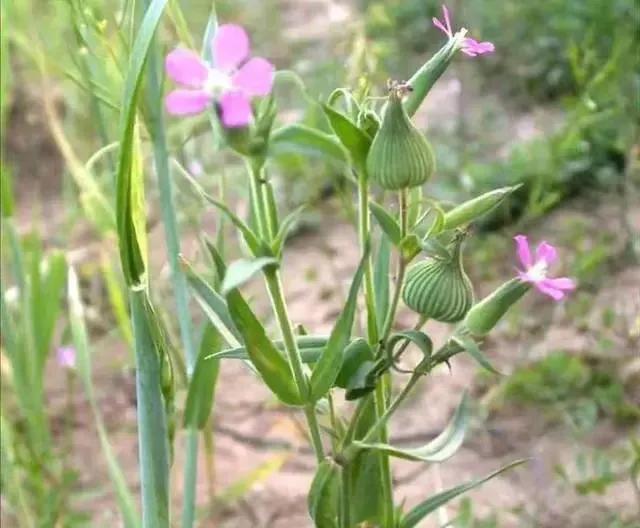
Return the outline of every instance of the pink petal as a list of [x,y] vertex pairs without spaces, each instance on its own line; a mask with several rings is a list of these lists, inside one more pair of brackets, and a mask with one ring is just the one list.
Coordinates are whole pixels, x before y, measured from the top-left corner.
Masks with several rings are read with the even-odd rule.
[[182,48],[178,48],[169,53],[166,57],[165,62],[165,68],[168,76],[174,81],[188,87],[198,88],[203,86],[208,76],[208,68],[205,62],[193,51]]
[[565,296],[565,292],[561,290],[555,288],[548,284],[548,280],[545,280],[534,283],[535,287],[541,292],[557,301],[562,300]]
[[244,93],[237,91],[224,93],[219,101],[221,112],[221,120],[223,125],[228,128],[243,127],[249,125],[252,119],[252,110],[249,99]]
[[446,34],[446,35],[450,37],[452,36],[445,26],[444,26],[440,20],[434,17],[432,19],[433,25],[439,29]]
[[561,277],[557,278],[549,278],[544,280],[545,285],[558,290],[573,291],[576,287],[575,281],[569,278],[565,277]]
[[249,56],[249,39],[247,34],[241,26],[232,24],[226,24],[219,27],[213,40],[212,45],[212,49],[215,66],[220,70],[229,72],[236,69],[240,64],[244,60]]
[[199,113],[205,110],[211,101],[211,97],[208,93],[201,90],[189,90],[180,89],[172,91],[168,94],[165,100],[165,106],[168,113],[175,115],[190,115]]
[[446,6],[442,4],[442,9],[446,26],[448,36],[452,36],[452,30],[450,20],[449,12]]
[[462,51],[470,56],[475,56],[487,53],[491,53],[495,50],[495,46],[490,42],[479,42],[472,38],[466,38],[464,41]]
[[232,83],[234,87],[239,89],[249,96],[265,96],[269,94],[272,88],[274,75],[274,66],[269,62],[262,58],[256,57],[251,59],[241,67],[237,73],[232,78]]
[[557,258],[557,252],[554,246],[551,245],[544,241],[540,243],[536,249],[536,261],[544,260],[548,265],[552,264]]
[[532,265],[532,261],[528,240],[525,235],[517,235],[514,237],[517,247],[517,254],[520,262],[525,269],[529,269]]

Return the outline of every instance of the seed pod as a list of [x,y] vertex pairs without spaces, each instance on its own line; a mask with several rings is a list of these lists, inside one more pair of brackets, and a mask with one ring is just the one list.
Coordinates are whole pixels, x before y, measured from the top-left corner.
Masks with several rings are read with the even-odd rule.
[[406,305],[416,312],[429,318],[443,322],[456,322],[461,320],[473,304],[473,289],[471,283],[464,270],[461,253],[462,237],[460,236],[453,242],[449,258],[434,257],[419,262],[409,269],[403,293],[403,299]]
[[473,306],[466,316],[463,325],[473,334],[477,336],[483,336],[489,333],[497,323],[501,319],[511,306],[517,302],[530,288],[530,284],[524,282],[517,278],[514,278],[502,285],[489,295]]
[[374,138],[367,157],[367,170],[371,179],[385,189],[392,190],[414,187],[424,184],[432,175],[435,169],[435,159],[431,146],[423,135],[418,131],[410,120],[402,103],[401,96],[407,89],[407,85],[400,85],[396,83],[391,86],[388,102],[380,128]]

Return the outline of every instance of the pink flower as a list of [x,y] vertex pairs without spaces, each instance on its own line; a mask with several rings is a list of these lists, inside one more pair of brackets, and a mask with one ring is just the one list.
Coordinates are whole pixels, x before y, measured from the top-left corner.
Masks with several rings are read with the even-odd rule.
[[[490,42],[479,42],[472,38],[464,38],[462,45],[462,52],[470,56],[475,56],[494,52],[495,48],[494,44]],[[450,39],[454,37],[450,21],[449,12],[446,6],[442,5],[444,23],[434,17],[432,19],[433,24],[439,29],[447,35]]]
[[76,352],[74,348],[70,346],[60,346],[56,351],[56,359],[59,365],[64,368],[70,369],[74,369],[76,365]]
[[267,96],[271,91],[273,82],[274,66],[265,59],[258,57],[248,58],[250,49],[248,36],[243,28],[237,25],[227,24],[219,27],[211,43],[214,66],[210,66],[193,51],[181,48],[176,49],[168,54],[165,61],[165,68],[169,77],[182,87],[169,93],[165,101],[167,111],[174,115],[193,115],[204,111],[213,100],[219,104],[223,126],[231,128],[247,126],[251,122],[252,114],[250,99],[255,96]]
[[532,257],[527,237],[524,235],[518,235],[513,238],[516,242],[518,258],[524,270],[518,270],[519,277],[522,281],[531,283],[541,292],[557,301],[562,300],[568,291],[573,291],[576,287],[575,282],[571,279],[566,277],[552,278],[547,277],[549,267],[557,258],[557,252],[555,247],[544,241],[537,246],[535,254],[535,261]]

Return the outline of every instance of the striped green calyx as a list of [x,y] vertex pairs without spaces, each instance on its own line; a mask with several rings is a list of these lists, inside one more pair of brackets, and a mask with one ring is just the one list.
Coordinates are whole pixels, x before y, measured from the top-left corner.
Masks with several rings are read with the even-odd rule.
[[463,235],[459,233],[454,240],[450,248],[450,256],[446,258],[438,257],[428,258],[412,266],[407,273],[407,277],[403,293],[403,299],[406,305],[414,311],[428,318],[443,322],[457,322],[464,318],[473,303],[473,290],[472,285],[464,270],[461,251]]
[[389,84],[389,98],[380,127],[372,142],[366,161],[367,169],[370,178],[384,189],[393,190],[414,187],[424,184],[432,175],[435,169],[435,158],[430,144],[410,120],[402,103],[402,98],[404,94],[411,90],[409,85],[395,82]]

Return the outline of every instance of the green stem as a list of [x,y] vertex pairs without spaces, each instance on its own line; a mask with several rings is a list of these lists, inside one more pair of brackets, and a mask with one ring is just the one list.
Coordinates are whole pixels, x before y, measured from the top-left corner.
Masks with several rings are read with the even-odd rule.
[[[304,400],[310,392],[309,381],[306,375],[287,308],[279,273],[278,269],[267,269],[264,273],[265,280],[273,309],[282,335],[284,346],[297,388]],[[262,168],[260,164],[253,160],[247,160],[250,171],[251,199],[253,210],[261,237],[268,236],[270,228],[269,216],[266,206],[266,199],[263,192],[264,188],[260,181]],[[324,459],[324,451],[314,403],[305,407],[305,414],[309,428],[313,447],[318,463]]]
[[[366,171],[362,167],[358,177],[358,229],[359,241],[363,254],[369,240],[370,226],[369,193]],[[379,452],[378,457],[381,479],[380,483],[383,499],[383,526],[393,526],[394,518],[394,504],[391,471],[388,457],[385,453]],[[376,317],[376,305],[372,265],[369,257],[365,265],[365,298],[367,309],[367,324],[369,343],[374,347],[378,342],[378,333]],[[384,414],[386,406],[386,396],[389,384],[388,376],[382,376],[376,386],[374,397],[374,406],[377,420]],[[381,442],[386,443],[387,439],[387,433],[386,428],[382,427],[379,432]]]
[[[189,314],[187,284],[178,259],[180,252],[177,217],[174,204],[165,129],[163,120],[162,97],[162,82],[160,57],[157,46],[153,44],[150,49],[147,64],[147,105],[149,110],[147,125],[153,145],[154,159],[160,192],[161,210],[165,234],[166,250],[171,272],[171,277],[181,338],[186,358],[186,367],[188,378],[192,374],[197,358],[197,352],[193,340],[193,330]],[[194,432],[188,435],[184,476],[184,491],[182,517],[182,527],[189,528],[193,526],[195,514],[195,501],[197,478],[198,435]],[[144,5],[145,10],[150,5],[151,0],[145,0]]]
[[341,528],[351,528],[350,500],[351,502],[350,491],[351,486],[350,479],[350,470],[346,467],[341,468],[341,503],[340,514]]

